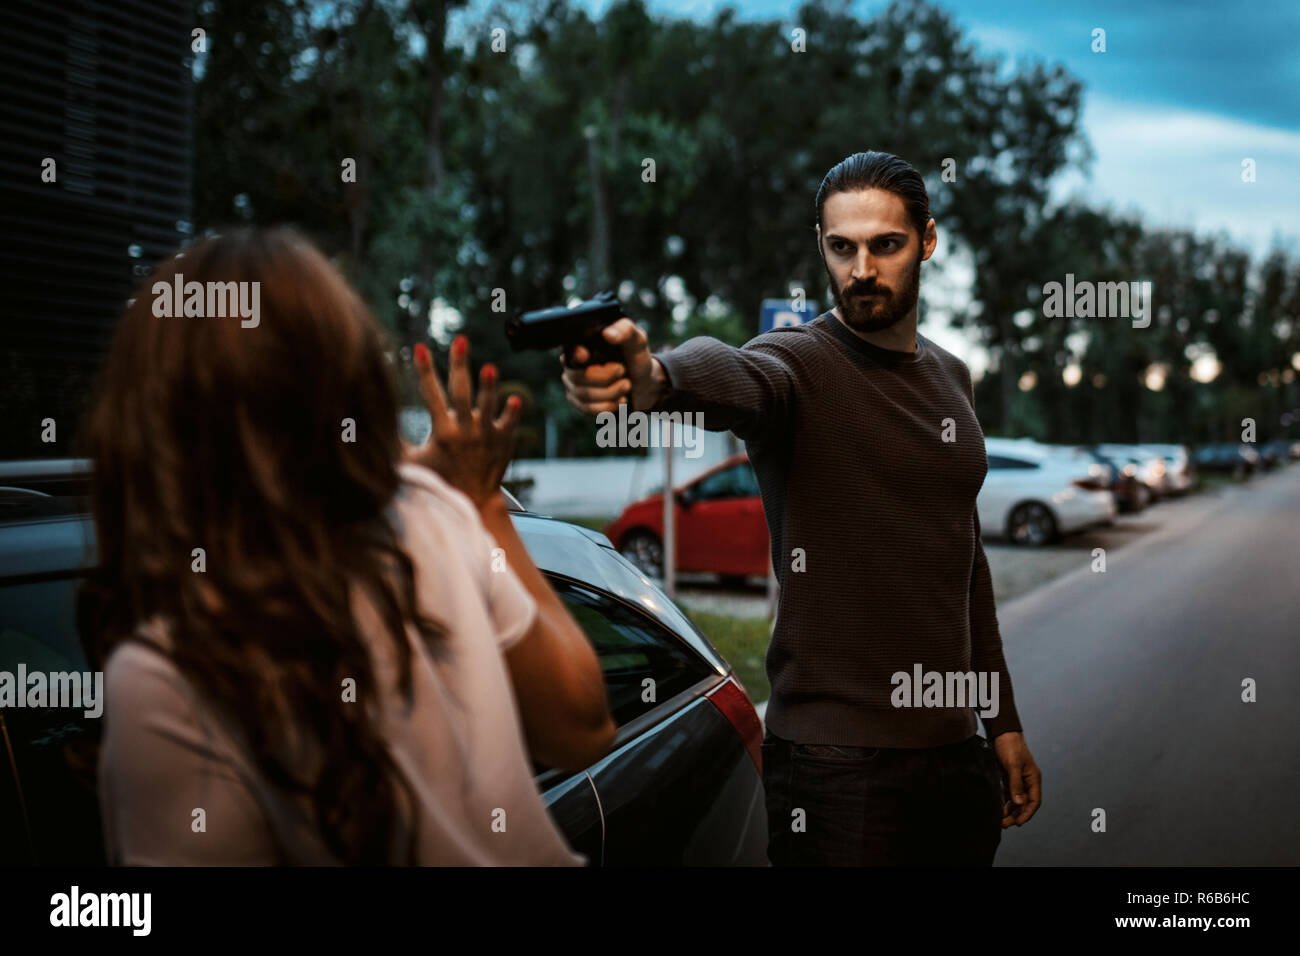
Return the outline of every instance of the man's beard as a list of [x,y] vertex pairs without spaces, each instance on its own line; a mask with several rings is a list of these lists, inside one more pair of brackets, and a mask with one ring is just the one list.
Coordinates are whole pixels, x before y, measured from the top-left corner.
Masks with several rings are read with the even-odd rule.
[[[921,255],[918,255],[900,289],[891,289],[871,280],[853,284],[844,290],[838,288],[823,255],[823,264],[826,269],[834,301],[844,322],[851,328],[860,332],[877,332],[891,327],[910,313],[918,302]],[[860,298],[863,293],[879,293],[871,298]]]

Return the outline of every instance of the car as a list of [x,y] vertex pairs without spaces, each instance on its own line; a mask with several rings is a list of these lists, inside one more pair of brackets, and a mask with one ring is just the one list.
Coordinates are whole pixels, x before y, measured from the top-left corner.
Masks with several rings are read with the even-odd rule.
[[1186,446],[1179,444],[1141,444],[1137,450],[1161,457],[1165,463],[1165,467],[1161,495],[1176,496],[1185,494],[1193,488],[1194,480],[1191,460]]
[[1053,542],[1063,535],[1112,521],[1118,510],[1115,497],[1109,487],[1109,471],[1084,451],[1064,446],[1050,446],[1023,439],[989,438],[985,440],[989,471],[976,499],[981,527],[985,535],[1001,535],[1014,544],[1040,546]]
[[1268,470],[1287,464],[1293,458],[1300,457],[1300,443],[1287,439],[1275,439],[1260,446],[1258,450],[1262,466]]
[[1143,462],[1150,460],[1136,451],[1123,451],[1111,446],[1104,453],[1098,445],[1088,446],[1091,452],[1110,462],[1112,466],[1119,469],[1121,474],[1131,477],[1140,485],[1145,494],[1144,502],[1149,503],[1154,501],[1156,496],[1152,489],[1152,485],[1138,476],[1143,467]]
[[1116,499],[1119,513],[1139,513],[1149,505],[1152,499],[1150,489],[1137,478],[1138,462],[1132,458],[1116,455],[1106,456],[1094,447],[1086,446],[1079,446],[1081,450],[1090,455],[1093,459],[1110,469],[1111,479],[1110,488]]
[[[761,776],[762,721],[733,670],[689,618],[597,531],[526,512],[507,494],[511,517],[532,557],[585,631],[600,659],[618,732],[610,753],[578,772],[535,766],[536,783],[554,819],[572,847],[598,866],[766,865],[767,830]],[[84,495],[90,470],[84,462],[0,464],[0,621],[0,671],[14,672],[20,662],[33,672],[86,670],[76,619],[78,583],[93,561],[93,525]],[[92,758],[98,723],[78,710],[0,709],[0,735],[8,752],[0,764],[0,865],[102,865],[105,861]]]
[[1249,478],[1258,469],[1260,456],[1257,451],[1244,444],[1230,443],[1216,443],[1200,447],[1191,458],[1197,469],[1204,472],[1226,473],[1237,479]]
[[[730,583],[768,574],[771,559],[768,530],[756,477],[746,453],[732,456],[675,489],[676,568],[677,572],[716,574]],[[615,548],[650,577],[663,578],[663,498],[661,490],[628,505],[604,532]]]
[[1135,465],[1135,475],[1150,491],[1152,501],[1157,501],[1165,494],[1165,478],[1168,466],[1163,455],[1158,454],[1136,445],[1101,443],[1094,446],[1098,452],[1109,457],[1114,457],[1126,460]]

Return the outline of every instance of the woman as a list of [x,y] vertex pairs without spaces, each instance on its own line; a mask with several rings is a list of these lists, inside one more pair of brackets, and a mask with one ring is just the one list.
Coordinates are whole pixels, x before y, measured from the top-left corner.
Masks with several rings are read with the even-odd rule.
[[[605,754],[615,734],[599,664],[585,636],[530,560],[511,524],[500,490],[518,418],[517,398],[497,417],[496,369],[484,365],[473,401],[464,338],[453,344],[446,395],[422,345],[415,350],[421,388],[434,422],[428,444],[406,449],[399,438],[397,393],[378,327],[356,294],[315,248],[293,230],[242,230],[197,242],[158,268],[127,307],[106,364],[86,435],[96,465],[94,499],[99,567],[87,587],[87,646],[106,676],[106,712],[98,781],[110,861],[125,864],[581,864],[552,823],[533,783],[529,757],[550,766],[579,769]],[[159,317],[158,301],[179,283],[205,293],[197,307],[213,314]],[[260,313],[250,321],[212,305],[235,289]]]

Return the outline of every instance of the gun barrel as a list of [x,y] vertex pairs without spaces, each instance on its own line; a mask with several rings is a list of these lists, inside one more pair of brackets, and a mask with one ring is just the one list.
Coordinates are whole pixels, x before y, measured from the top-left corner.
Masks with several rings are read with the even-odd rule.
[[514,351],[551,349],[557,347],[585,346],[594,357],[601,356],[603,361],[616,360],[618,351],[602,339],[601,331],[621,316],[621,306],[611,294],[603,295],[571,308],[557,307],[526,312],[507,320],[505,329],[508,342]]

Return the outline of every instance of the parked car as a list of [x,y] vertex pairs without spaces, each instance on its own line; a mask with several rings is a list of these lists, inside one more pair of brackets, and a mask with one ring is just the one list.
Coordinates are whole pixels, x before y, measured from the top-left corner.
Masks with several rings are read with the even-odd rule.
[[1138,463],[1131,459],[1117,455],[1104,455],[1094,447],[1078,446],[1081,451],[1109,469],[1110,479],[1109,487],[1115,497],[1119,513],[1139,513],[1151,503],[1152,497],[1149,488],[1137,478]]
[[1123,444],[1102,443],[1094,446],[1098,452],[1109,457],[1116,457],[1132,462],[1135,466],[1135,475],[1150,491],[1152,501],[1157,501],[1165,492],[1165,478],[1167,470],[1167,464],[1164,457],[1140,446]]
[[[770,563],[769,537],[757,480],[746,454],[734,455],[675,490],[676,571],[717,574],[726,579],[742,579],[749,576],[767,576]],[[628,505],[604,531],[616,549],[651,577],[663,577],[663,499],[661,491]]]
[[1237,479],[1247,478],[1255,472],[1259,463],[1259,453],[1245,444],[1227,443],[1218,443],[1204,446],[1197,450],[1192,459],[1197,469],[1201,471],[1228,474]]
[[1258,450],[1262,466],[1267,470],[1286,464],[1292,459],[1300,456],[1300,442],[1293,441],[1288,439],[1275,439],[1260,446]]
[[1187,493],[1192,487],[1194,483],[1191,460],[1186,446],[1177,444],[1144,444],[1136,447],[1141,451],[1162,457],[1165,463],[1164,477],[1161,495],[1175,496]]
[[[619,735],[609,754],[581,772],[535,767],[537,784],[552,815],[572,846],[597,865],[766,865],[766,819],[760,770],[762,723],[731,667],[677,606],[596,531],[524,512],[507,494],[516,528],[533,558],[584,629],[600,658]],[[0,670],[74,671],[86,669],[75,617],[77,589],[93,552],[93,528],[84,499],[68,486],[79,469],[65,463],[0,466]],[[0,738],[9,752],[0,762],[0,865],[102,865],[103,840],[93,782],[93,761],[78,768],[68,758],[67,742],[93,742],[98,725],[79,710],[8,708],[0,711]],[[645,703],[646,686],[655,687],[654,700]]]
[[1048,544],[1063,535],[1113,520],[1118,510],[1105,467],[1077,449],[1045,445],[1026,440],[987,438],[988,474],[976,500],[982,530],[989,535],[1002,534],[1013,543],[1037,546]]

